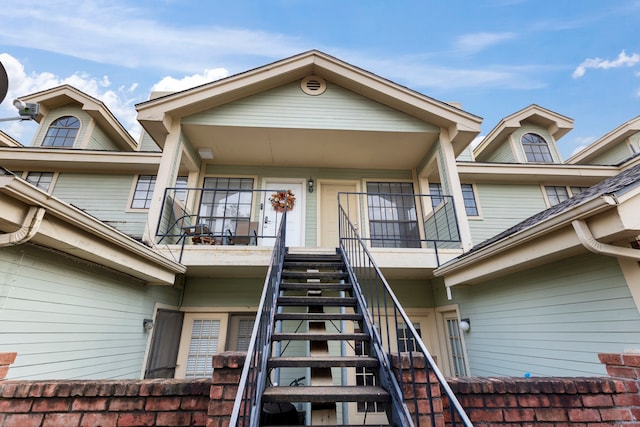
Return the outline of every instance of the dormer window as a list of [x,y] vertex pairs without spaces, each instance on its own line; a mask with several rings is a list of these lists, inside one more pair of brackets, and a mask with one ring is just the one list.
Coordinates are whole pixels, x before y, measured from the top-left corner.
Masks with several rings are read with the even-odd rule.
[[80,121],[76,117],[70,116],[65,116],[59,118],[52,122],[48,129],[41,146],[56,147],[73,147],[77,135],[80,127]]
[[528,162],[544,162],[549,163],[553,161],[548,144],[542,136],[532,133],[528,133],[522,136],[522,145]]

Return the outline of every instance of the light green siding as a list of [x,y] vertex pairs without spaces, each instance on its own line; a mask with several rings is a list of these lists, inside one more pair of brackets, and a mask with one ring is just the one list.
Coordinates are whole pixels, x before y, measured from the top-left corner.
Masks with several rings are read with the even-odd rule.
[[633,153],[628,143],[624,141],[611,148],[604,153],[593,160],[589,162],[590,164],[607,165],[615,165],[627,159],[633,155]]
[[507,139],[487,158],[486,162],[505,163],[512,163],[516,162],[516,161],[509,138]]
[[461,161],[474,161],[474,160],[471,147],[467,147],[457,158],[456,160]]
[[84,148],[91,150],[107,150],[116,151],[119,149],[116,144],[114,144],[104,131],[96,125],[92,130],[87,146]]
[[127,212],[129,205],[129,197],[135,179],[135,175],[86,174],[76,173],[60,173],[56,182],[53,195],[81,209],[100,220],[133,237],[140,238],[143,234],[147,211],[143,210],[139,212]]
[[245,279],[220,277],[222,278],[188,278],[185,285],[185,289],[182,306],[186,307],[258,307],[264,283],[265,278],[249,278]]
[[149,135],[146,131],[142,131],[142,134],[140,138],[140,150],[138,151],[145,152],[160,152],[161,150]]
[[152,318],[156,302],[177,306],[180,291],[172,287],[146,286],[130,278],[99,267],[52,252],[27,245],[0,249],[0,351],[16,351],[18,355],[9,372],[9,379],[73,379],[140,378],[148,336],[142,328],[143,318]]
[[473,242],[477,244],[497,234],[546,208],[540,185],[508,185],[480,183],[476,185],[478,202],[481,207],[481,219],[474,219],[469,221]]
[[[586,254],[518,273],[496,280],[466,288],[453,288],[454,303],[459,303],[461,318],[471,318],[471,329],[465,336],[472,376],[522,376],[528,372],[535,376],[579,376],[606,375],[605,368],[598,360],[598,352],[622,352],[640,345],[640,316],[615,258]],[[443,304],[451,303],[441,295]]]
[[415,132],[438,132],[438,128],[424,123],[424,122],[335,85],[329,83],[325,93],[317,96],[310,96],[301,91],[299,81],[221,106],[215,109],[184,118],[183,123],[226,126],[331,129]]

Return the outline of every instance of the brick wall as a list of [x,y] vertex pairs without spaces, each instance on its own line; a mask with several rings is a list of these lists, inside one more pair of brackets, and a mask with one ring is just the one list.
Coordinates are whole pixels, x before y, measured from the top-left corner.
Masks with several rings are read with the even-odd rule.
[[172,380],[120,380],[98,381],[10,381],[0,382],[0,426],[5,427],[56,427],[100,426],[104,427],[145,426],[205,426],[207,422],[207,414],[210,398],[211,380]]
[[[69,427],[88,426],[187,426],[228,427],[229,421],[245,355],[239,352],[217,354],[213,359],[214,372],[212,380],[50,381],[0,381],[0,427],[59,426]],[[610,377],[602,378],[466,378],[450,379],[449,383],[474,425],[481,427],[513,427],[522,426],[565,427],[640,427],[640,354],[599,354],[600,360],[605,364]],[[434,385],[431,389],[434,397],[434,416],[437,427],[445,427],[450,421],[447,400]],[[422,387],[417,396],[421,410],[421,424],[430,425],[431,419],[426,398],[426,387]],[[392,360],[396,368],[407,364],[407,360]],[[420,383],[427,385],[427,374],[415,377]],[[418,368],[425,363],[414,359],[414,367]]]

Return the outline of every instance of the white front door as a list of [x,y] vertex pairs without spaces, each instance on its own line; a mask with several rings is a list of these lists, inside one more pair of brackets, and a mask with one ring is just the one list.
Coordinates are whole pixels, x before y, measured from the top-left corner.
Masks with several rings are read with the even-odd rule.
[[[263,187],[266,191],[265,201],[261,219],[262,231],[261,235],[268,236],[275,236],[280,225],[283,214],[275,210],[269,201],[272,194],[282,190],[290,190],[296,198],[292,209],[287,211],[286,234],[286,246],[291,247],[304,247],[303,232],[303,217],[305,202],[305,180],[300,180],[296,181],[290,180],[266,179]],[[261,239],[261,245],[266,246],[273,246],[275,238],[266,238]]]

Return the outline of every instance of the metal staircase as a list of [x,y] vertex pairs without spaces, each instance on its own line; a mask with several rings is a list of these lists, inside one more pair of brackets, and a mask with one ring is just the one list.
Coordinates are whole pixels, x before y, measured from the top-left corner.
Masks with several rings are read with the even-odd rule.
[[[310,413],[307,419],[314,425],[338,425],[338,415],[344,407],[340,402],[380,402],[387,405],[390,401],[389,393],[380,386],[349,383],[343,375],[347,369],[373,372],[380,366],[378,359],[369,355],[345,355],[345,349],[354,350],[358,345],[368,347],[369,334],[350,330],[364,330],[363,323],[364,317],[353,294],[353,288],[343,259],[341,255],[285,254],[279,294],[276,302],[275,327],[278,332],[272,334],[272,341],[282,345],[276,347],[281,355],[269,358],[268,365],[270,369],[306,368],[308,374],[305,386],[271,386],[265,389],[262,398],[263,403],[282,403],[305,402]],[[287,356],[286,343],[293,341],[307,341],[308,356]],[[338,343],[330,350],[330,342]],[[350,322],[358,327],[349,328]],[[294,332],[284,332],[293,328]]]
[[[424,426],[472,426],[415,329],[344,212],[340,208],[340,249],[334,254],[290,254],[284,244],[286,229],[281,226],[275,245],[233,411],[229,426],[308,425],[343,426],[347,425]],[[400,329],[406,338],[402,344],[395,336]],[[305,385],[297,384],[303,376]],[[302,418],[297,411],[306,413]]]

